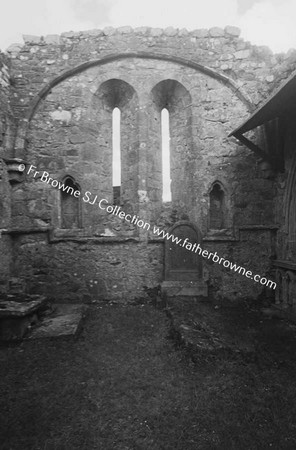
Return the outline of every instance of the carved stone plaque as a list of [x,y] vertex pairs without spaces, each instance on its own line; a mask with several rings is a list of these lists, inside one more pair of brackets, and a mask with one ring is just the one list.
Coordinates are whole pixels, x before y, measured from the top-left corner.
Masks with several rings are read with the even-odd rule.
[[170,281],[200,281],[202,278],[202,258],[199,254],[199,251],[195,251],[196,247],[201,243],[201,234],[198,229],[192,223],[185,221],[181,221],[174,225],[169,231],[170,234],[180,239],[179,243],[166,240],[165,245],[165,280]]

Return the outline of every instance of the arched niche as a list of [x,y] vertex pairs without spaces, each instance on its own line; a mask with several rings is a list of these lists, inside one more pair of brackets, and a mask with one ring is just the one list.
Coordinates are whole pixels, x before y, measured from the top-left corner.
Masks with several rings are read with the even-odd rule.
[[138,181],[139,146],[138,135],[138,115],[139,105],[137,93],[132,86],[123,80],[117,79],[109,79],[101,84],[93,97],[92,106],[97,118],[100,131],[100,139],[104,144],[110,150],[107,155],[106,171],[109,166],[108,176],[111,189],[112,185],[112,177],[114,169],[112,165],[112,154],[114,126],[113,119],[113,111],[118,108],[120,112],[120,149],[121,171],[121,186],[113,186],[113,192],[111,196],[116,203],[123,205],[136,203],[137,199]]
[[101,84],[95,94],[95,98],[100,100],[101,105],[106,109],[109,109],[111,112],[116,106],[120,109],[124,108],[137,96],[136,92],[132,86],[124,80],[118,79],[109,79]]
[[208,218],[207,223],[208,233],[211,235],[215,235],[217,232],[219,236],[224,232],[231,232],[233,224],[233,220],[231,202],[229,191],[225,186],[225,182],[220,180],[216,179],[209,185],[207,192],[208,200]]
[[79,185],[72,176],[68,175],[63,178],[61,183],[62,187],[59,192],[60,198],[60,227],[63,229],[81,228],[82,224],[81,211],[81,197],[73,194],[78,191],[81,192],[81,189]]
[[172,79],[166,79],[155,85],[151,91],[150,98],[150,108],[149,115],[150,117],[149,130],[152,140],[149,150],[148,148],[149,173],[153,174],[148,181],[148,185],[149,197],[161,207],[162,201],[162,192],[163,188],[162,179],[162,173],[164,169],[162,166],[162,147],[161,124],[161,114],[164,108],[168,111],[169,117],[170,153],[171,200],[173,205],[188,205],[190,194],[192,190],[192,170],[189,169],[192,164],[192,152],[193,148],[192,131],[192,101],[190,93],[179,81]]
[[225,197],[225,193],[222,186],[219,182],[215,182],[212,187],[210,191],[209,198],[210,205],[209,206],[209,228],[212,230],[220,230],[225,228],[226,216]]

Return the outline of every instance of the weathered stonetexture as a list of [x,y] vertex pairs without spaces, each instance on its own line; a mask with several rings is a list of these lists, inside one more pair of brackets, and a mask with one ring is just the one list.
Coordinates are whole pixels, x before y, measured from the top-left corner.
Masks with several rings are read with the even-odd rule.
[[198,30],[194,30],[191,34],[193,36],[199,38],[204,38],[208,36],[209,36],[209,30],[205,29],[196,29]]
[[209,30],[209,35],[212,37],[220,37],[224,36],[224,30],[222,28],[216,27],[214,27]]
[[241,32],[241,31],[238,27],[232,26],[226,26],[225,29],[225,33],[229,35],[239,37]]
[[23,45],[24,44],[14,43],[16,44],[12,44],[7,48],[7,52],[13,57],[15,57],[20,51]]
[[178,33],[178,29],[176,29],[172,27],[168,27],[164,30],[164,34],[168,36],[176,36]]
[[151,31],[151,35],[154,36],[161,36],[163,34],[164,30],[160,28],[153,28]]
[[10,70],[8,58],[2,54],[0,54],[0,294],[7,290],[12,258],[12,249],[10,236],[6,234],[10,226],[11,210],[11,192],[9,182],[9,176],[5,162],[5,160],[9,155],[9,150],[13,144],[12,139],[13,127],[12,118],[12,114],[9,103],[10,93],[11,95],[10,84]]
[[23,35],[24,42],[28,44],[39,44],[41,41],[41,36],[29,35]]
[[21,269],[22,276],[26,282],[29,290],[38,293],[48,293],[48,282],[51,286],[50,294],[55,300],[74,302],[83,301],[87,302],[91,299],[110,300],[119,299],[124,302],[128,302],[131,298],[140,297],[143,293],[143,287],[157,285],[162,281],[163,257],[163,251],[162,244],[151,244],[135,242],[113,242],[94,240],[88,240],[77,242],[61,240],[53,241],[48,249],[46,236],[39,234],[34,240],[26,237],[17,239],[16,244],[19,248],[18,259],[14,269],[17,275]]
[[45,43],[48,44],[52,44],[59,45],[60,43],[60,36],[58,35],[46,35],[44,38]]
[[[159,29],[123,27],[117,30],[109,27],[102,30],[63,33],[60,38],[47,36],[43,41],[27,36],[24,46],[12,55],[8,72],[13,82],[13,87],[6,86],[7,74],[3,73],[4,96],[0,101],[10,106],[17,128],[11,120],[11,135],[4,146],[10,157],[26,163],[26,170],[22,172],[9,162],[7,166],[14,178],[11,189],[7,180],[3,190],[10,200],[5,204],[8,232],[13,235],[14,263],[10,265],[10,275],[24,279],[29,293],[50,293],[56,300],[87,301],[98,298],[128,300],[143,295],[143,286],[155,286],[163,280],[164,268],[163,241],[152,232],[154,224],[166,231],[179,220],[188,220],[197,225],[203,234],[205,248],[262,276],[269,271],[274,248],[276,216],[275,202],[278,181],[259,170],[259,158],[229,135],[272,90],[281,78],[279,64],[287,74],[296,64],[293,54],[286,59],[238,39],[239,30],[234,27],[190,31],[171,28]],[[206,262],[211,292],[218,297],[236,298],[257,297],[262,291],[262,286],[217,264]],[[151,226],[147,230],[106,211],[106,203],[113,205],[112,168],[112,113],[115,107],[121,110],[121,183],[120,208],[126,214],[134,215]],[[165,108],[169,111],[170,127],[171,178],[172,203],[162,202],[161,111]],[[57,182],[71,181],[81,193],[76,205],[78,229],[63,229],[63,203],[61,191],[49,181],[49,177]],[[223,225],[220,230],[210,229],[210,197],[216,182],[223,191]],[[8,240],[3,247],[9,261]],[[104,209],[98,205],[105,198]],[[28,173],[31,164],[36,167]],[[4,268],[3,279],[8,275]],[[6,108],[4,116],[10,117]]]

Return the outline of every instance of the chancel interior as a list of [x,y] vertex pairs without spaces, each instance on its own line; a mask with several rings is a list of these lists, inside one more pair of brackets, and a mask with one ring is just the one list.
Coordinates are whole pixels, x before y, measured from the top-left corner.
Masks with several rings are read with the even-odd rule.
[[[11,292],[49,295],[58,302],[89,302],[97,299],[124,302],[145,295],[145,289],[163,285],[169,290],[182,288],[193,294],[234,301],[266,295],[283,308],[293,307],[296,300],[296,168],[295,143],[296,51],[274,55],[268,48],[255,46],[239,37],[239,29],[230,27],[190,31],[183,29],[123,28],[64,33],[60,36],[24,36],[24,45],[12,45],[0,58],[0,292],[5,296]],[[278,283],[274,291],[241,275],[203,258],[154,234],[153,225],[179,236],[200,243],[202,247]],[[148,229],[109,213],[91,202],[96,196],[151,225]],[[64,191],[40,180],[44,171],[65,185]],[[40,174],[27,173],[32,164]],[[67,193],[79,190],[80,197]],[[88,191],[90,202],[82,201]]]

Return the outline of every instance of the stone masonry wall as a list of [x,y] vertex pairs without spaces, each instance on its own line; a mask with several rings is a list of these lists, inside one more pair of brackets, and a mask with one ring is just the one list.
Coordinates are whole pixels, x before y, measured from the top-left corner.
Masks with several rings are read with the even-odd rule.
[[[239,30],[234,27],[189,31],[183,30],[121,27],[44,37],[25,36],[25,46],[14,46],[8,49],[11,59],[11,76],[14,81],[11,103],[18,124],[13,148],[7,147],[7,154],[25,164],[26,168],[22,181],[12,191],[12,224],[23,232],[15,240],[15,264],[12,272],[26,280],[28,291],[51,291],[56,298],[97,297],[126,299],[142,295],[144,285],[155,286],[163,280],[163,241],[153,234],[154,224],[167,231],[177,220],[184,219],[194,222],[203,234],[205,248],[263,276],[268,274],[271,257],[274,253],[274,208],[275,182],[263,175],[256,156],[229,135],[268,94],[277,81],[273,73],[284,60],[283,55],[273,55],[264,47],[257,47],[239,38]],[[113,203],[111,159],[112,155],[112,110],[118,106],[121,111],[122,180],[121,209],[127,214],[134,214],[151,226],[148,231],[108,213],[97,205],[101,198]],[[61,198],[59,189],[44,181],[44,170],[55,180],[64,180],[68,175],[79,185],[82,194],[89,193],[90,201],[80,199],[81,229],[67,230],[61,228]],[[214,294],[230,298],[255,297],[263,290],[261,286],[216,264],[207,264],[210,286]],[[172,203],[162,203],[160,115],[162,108],[167,108],[170,115]],[[218,180],[225,194],[227,224],[223,230],[209,230],[209,202],[211,189]],[[40,173],[27,172],[31,164]]]
[[6,233],[10,225],[10,185],[9,185],[7,168],[4,160],[6,156],[6,149],[8,145],[9,135],[9,125],[11,120],[10,99],[9,59],[4,55],[0,53],[0,293],[7,291],[10,270],[11,258],[11,241],[9,235]]

